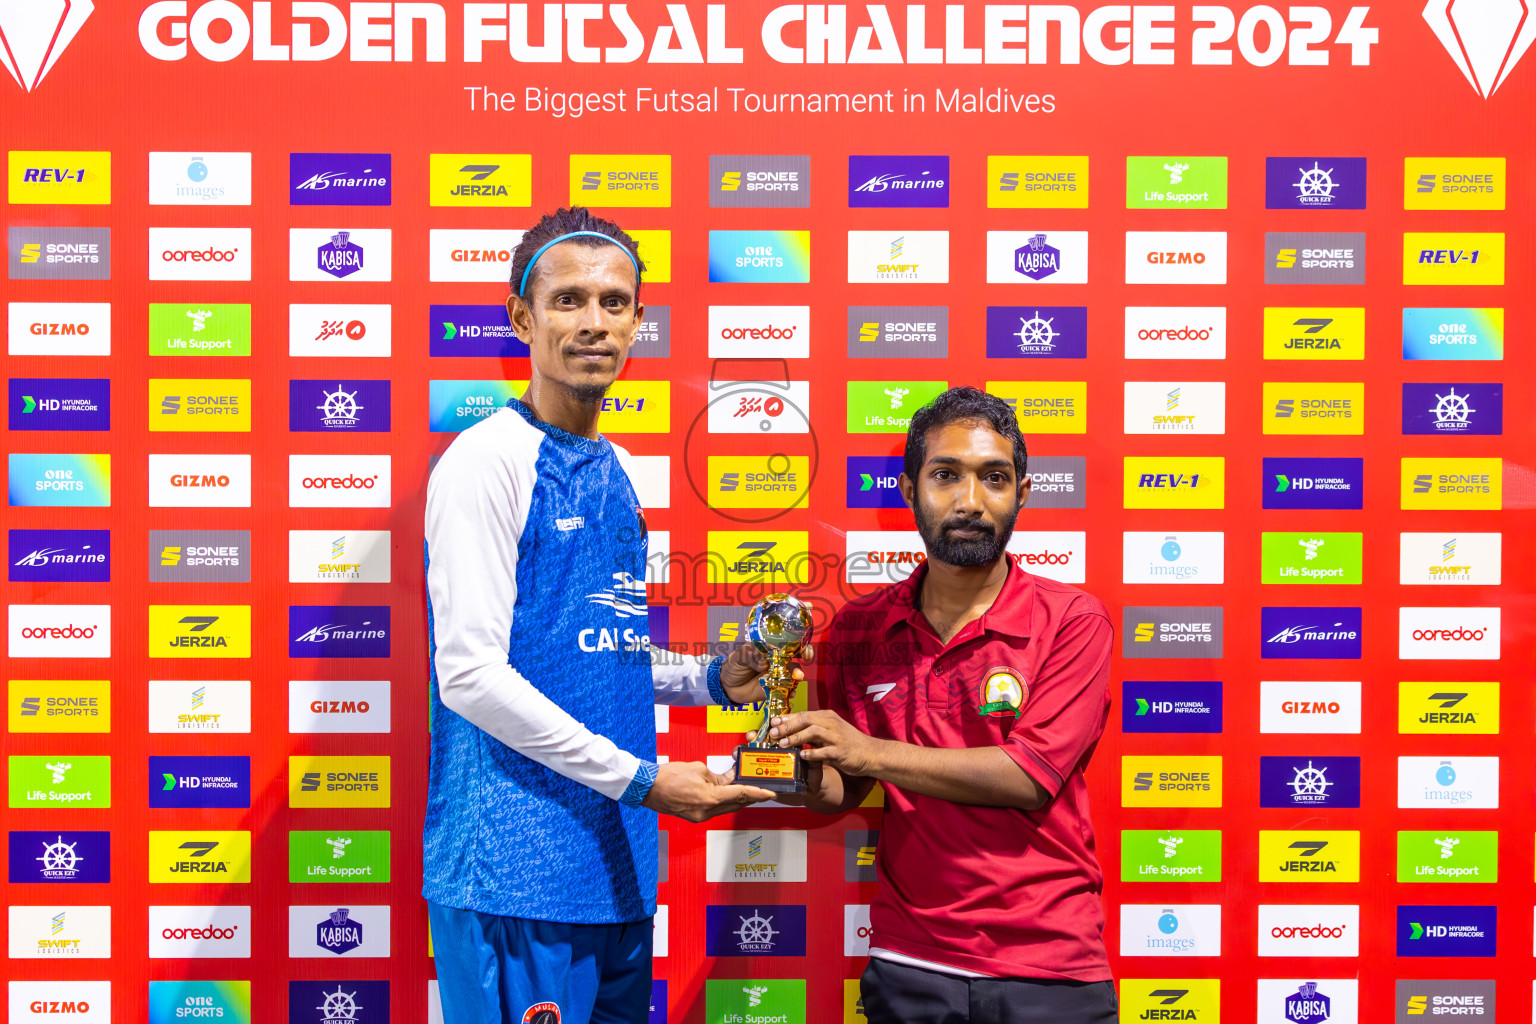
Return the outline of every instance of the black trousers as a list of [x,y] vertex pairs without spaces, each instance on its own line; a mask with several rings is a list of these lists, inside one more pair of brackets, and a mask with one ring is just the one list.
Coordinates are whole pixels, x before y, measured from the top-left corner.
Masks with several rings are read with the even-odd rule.
[[861,978],[862,1004],[869,1024],[1115,1024],[1119,1021],[1117,997],[1112,982],[1079,982],[1007,978],[967,978],[897,964],[872,958]]

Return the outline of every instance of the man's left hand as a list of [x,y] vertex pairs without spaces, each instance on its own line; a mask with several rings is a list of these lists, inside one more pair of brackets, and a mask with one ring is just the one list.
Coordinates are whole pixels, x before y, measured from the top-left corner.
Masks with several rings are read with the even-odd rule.
[[[769,669],[769,658],[749,642],[737,647],[725,660],[721,668],[720,683],[733,704],[743,705],[765,700],[767,695],[760,679]],[[804,672],[796,667],[791,673],[797,684],[804,682]],[[810,660],[812,648],[806,647],[801,654],[801,659]]]
[[773,719],[770,738],[781,747],[805,746],[800,755],[808,762],[830,764],[846,775],[861,776],[873,774],[880,741],[862,732],[829,709],[791,714]]

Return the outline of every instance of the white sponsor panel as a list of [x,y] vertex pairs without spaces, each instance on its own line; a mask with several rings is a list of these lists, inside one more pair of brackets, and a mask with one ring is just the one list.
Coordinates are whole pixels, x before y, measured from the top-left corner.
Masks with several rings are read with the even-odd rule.
[[13,604],[8,608],[8,656],[14,658],[111,658],[111,605]]
[[247,680],[149,680],[147,689],[149,733],[251,733],[251,683]]
[[709,306],[708,311],[709,358],[809,358],[810,306]]
[[658,904],[653,919],[653,957],[668,957],[669,919],[669,906],[664,904]]
[[1258,906],[1258,956],[1353,957],[1359,956],[1359,929],[1360,909],[1358,905],[1262,905]]
[[670,729],[669,706],[661,704],[653,704],[655,721],[655,731],[659,734],[669,733]]
[[949,231],[908,231],[893,229],[880,231],[848,231],[848,266],[847,279],[849,283],[949,283]]
[[159,281],[250,281],[252,273],[252,234],[249,228],[151,228],[149,230],[148,279]]
[[512,255],[525,232],[518,230],[494,229],[431,229],[429,233],[429,280],[435,282],[467,282],[509,284]]
[[1176,905],[1172,904],[1122,904],[1120,924],[1120,956],[1196,957],[1221,955],[1221,904]]
[[670,573],[670,531],[649,530],[647,534],[647,553],[645,583],[669,583]]
[[1357,734],[1361,732],[1362,694],[1360,681],[1260,681],[1260,732],[1296,734]]
[[247,906],[153,906],[149,906],[149,957],[156,958],[249,958],[251,954],[251,908]]
[[289,355],[296,357],[389,357],[392,350],[392,307],[387,304],[357,304],[324,303],[320,304],[289,304]]
[[8,984],[8,1021],[13,1024],[112,1024],[111,981],[26,981],[10,980]]
[[1500,657],[1501,609],[1496,607],[1400,607],[1399,612],[1399,658],[1405,660],[1496,660]]
[[844,905],[844,942],[845,956],[856,957],[868,956],[872,931],[869,905]]
[[372,508],[389,508],[391,503],[391,455],[306,455],[290,454],[289,459],[289,507]]
[[1130,284],[1225,284],[1227,280],[1227,234],[1223,232],[1147,232],[1127,231],[1126,236],[1125,283]]
[[758,435],[773,433],[809,433],[809,381],[770,382],[734,381],[711,385],[714,390],[730,389],[727,395],[711,396],[707,415],[708,433],[741,433]]
[[252,153],[194,151],[190,152],[149,152],[148,204],[156,206],[249,206],[252,202]]
[[289,582],[294,583],[331,583],[335,582],[386,583],[391,582],[391,532],[387,531],[341,529],[337,530],[289,530]]
[[1359,1024],[1358,980],[1354,979],[1318,979],[1314,977],[1289,979],[1258,979],[1256,1024],[1294,1024],[1298,1021],[1321,1022],[1328,1024]]
[[1123,532],[1122,579],[1124,583],[1155,584],[1224,584],[1224,532],[1155,531],[1151,532]]
[[389,681],[351,680],[290,680],[289,686],[288,732],[295,734],[326,733],[387,733],[391,731],[391,694]]
[[43,959],[56,960],[109,958],[111,954],[111,906],[16,906],[9,907],[9,957],[13,959]]
[[1499,805],[1499,758],[1452,756],[1443,757],[1399,756],[1398,761],[1398,808],[1477,809],[1497,809]]
[[[883,583],[904,580],[926,559],[926,550],[920,534],[915,531],[848,531],[845,535],[845,581],[861,583]],[[1086,578],[1086,533],[1073,531],[1028,531],[1013,533],[1006,548],[1018,564],[1031,574],[1067,583],[1083,583]]]
[[288,957],[293,958],[365,958],[390,956],[390,905],[341,906],[337,905],[290,905],[288,909]]
[[1086,582],[1086,533],[1075,531],[1015,531],[1009,540],[1005,549],[1015,557],[1016,563],[1032,574],[1070,584],[1080,584]]
[[83,302],[10,302],[8,306],[8,355],[79,356],[106,356],[111,354],[111,304]]
[[1128,359],[1225,359],[1227,343],[1227,307],[1127,307],[1125,311],[1125,339],[1124,356]]
[[803,882],[807,880],[808,837],[805,830],[711,830],[706,833],[706,881],[717,882],[759,881],[772,882]]
[[1086,284],[1088,280],[1088,232],[1084,231],[987,231],[986,278],[988,283],[1020,283]]
[[289,280],[296,282],[389,282],[392,278],[392,229],[355,229],[341,228],[289,228]]
[[149,454],[148,507],[197,508],[214,508],[251,507],[251,456],[247,454]]
[[[734,755],[727,755],[707,755],[705,760],[706,766],[710,771],[720,775],[734,772]],[[751,805],[755,810],[762,809],[786,809],[792,806],[772,799]]]
[[1435,533],[1400,533],[1400,584],[1405,585],[1500,585],[1502,578],[1502,533],[1439,532]]
[[630,455],[628,468],[630,480],[642,510],[670,508],[670,456],[662,455]]
[[1129,381],[1124,383],[1124,434],[1225,434],[1225,382]]

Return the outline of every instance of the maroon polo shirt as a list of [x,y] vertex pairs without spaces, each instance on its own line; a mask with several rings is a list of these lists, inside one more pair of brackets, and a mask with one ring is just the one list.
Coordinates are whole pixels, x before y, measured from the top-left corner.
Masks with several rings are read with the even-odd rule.
[[1103,939],[1102,876],[1095,852],[1084,772],[1107,720],[1112,627],[1101,601],[1073,587],[1028,574],[1010,559],[1009,575],[991,608],[944,644],[916,606],[925,565],[908,579],[848,604],[835,618],[826,642],[823,681],[825,705],[869,735],[932,748],[999,747],[1051,797],[1039,811],[962,805],[885,784],[886,806],[877,855],[879,890],[871,909],[872,947],[992,976],[1098,981],[1111,980]]

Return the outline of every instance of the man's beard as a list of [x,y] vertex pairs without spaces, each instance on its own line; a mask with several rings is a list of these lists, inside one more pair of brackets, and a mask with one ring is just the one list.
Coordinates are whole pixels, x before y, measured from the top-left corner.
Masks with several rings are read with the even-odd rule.
[[578,403],[591,405],[600,402],[611,385],[594,383],[571,383],[563,381],[554,381],[554,383],[563,390]]
[[[916,502],[913,509],[917,528],[925,544],[928,557],[952,566],[964,568],[980,567],[995,563],[1004,552],[1013,531],[1017,515],[1016,509],[1011,512],[999,529],[979,518],[973,519],[953,517],[937,525],[926,514],[921,503]],[[983,535],[973,538],[956,538],[946,534],[949,529],[963,526],[977,526],[983,531]]]

